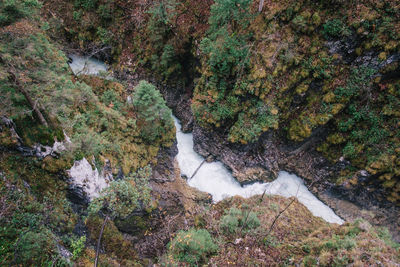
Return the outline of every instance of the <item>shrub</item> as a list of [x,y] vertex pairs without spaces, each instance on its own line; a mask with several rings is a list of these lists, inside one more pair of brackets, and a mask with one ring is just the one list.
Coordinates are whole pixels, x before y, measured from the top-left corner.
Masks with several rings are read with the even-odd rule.
[[339,237],[341,236],[333,235],[332,239],[328,240],[324,245],[325,248],[328,249],[335,250],[339,250],[343,249],[350,250],[356,246],[356,242],[350,237],[349,236],[345,236],[344,238]]
[[75,260],[80,257],[80,256],[84,250],[86,241],[86,236],[81,236],[81,237],[77,239],[72,241],[71,243],[72,251],[72,258]]
[[171,37],[173,34],[171,25],[174,24],[173,19],[177,13],[176,9],[177,3],[173,0],[155,2],[154,5],[148,12],[151,16],[148,25],[148,31],[150,34],[149,38],[152,44],[152,49],[154,49],[150,58],[151,67],[156,73],[160,73],[167,81],[173,74],[178,75],[181,73],[181,66],[180,59],[177,57],[175,49],[173,45],[171,45],[174,41],[171,42]]
[[41,5],[37,0],[4,0],[0,2],[0,26],[6,26],[11,24],[22,18],[34,16],[33,15],[37,12]]
[[135,187],[132,179],[127,178],[122,180],[115,180],[111,182],[109,187],[105,188],[101,193],[99,197],[95,198],[90,204],[89,209],[89,214],[96,214],[102,210],[106,210],[110,217],[113,218],[118,217],[125,218],[133,212],[139,205],[138,199],[139,197],[139,193]]
[[308,23],[306,19],[303,16],[299,15],[298,14],[292,21],[294,27],[297,31],[305,33],[307,30]]
[[220,229],[226,234],[232,234],[236,233],[239,227],[244,230],[250,230],[255,229],[260,226],[260,222],[256,214],[253,212],[245,210],[240,210],[235,207],[232,207],[227,214],[222,217],[220,223]]
[[218,29],[223,26],[230,24],[234,28],[240,24],[244,27],[248,26],[250,15],[249,8],[252,1],[250,0],[216,0],[214,5],[212,5],[211,10],[211,15],[209,19],[209,23],[213,30]]
[[17,264],[30,265],[42,266],[46,263],[48,263],[52,255],[55,254],[56,248],[55,238],[56,238],[52,232],[46,228],[43,228],[38,231],[29,231],[22,234],[16,244],[17,244],[16,255]]
[[227,215],[223,216],[220,222],[220,227],[222,231],[226,234],[231,234],[236,233],[237,229],[239,225],[239,220],[241,217],[242,216],[241,211],[234,207],[230,209]]
[[78,8],[80,7],[87,11],[90,10],[94,9],[96,7],[98,0],[75,0],[74,4],[76,8]]
[[323,35],[327,38],[331,37],[336,38],[347,35],[349,34],[349,30],[346,26],[341,20],[337,19],[333,19],[328,21],[323,25]]
[[207,230],[203,229],[195,230],[197,229],[193,229],[186,231],[179,231],[177,235],[171,242],[169,245],[169,251],[175,259],[181,262],[187,263],[192,266],[198,266],[201,264],[206,263],[209,256],[217,252],[218,246],[214,242],[210,234]]
[[113,90],[108,90],[104,92],[105,93],[101,96],[101,100],[105,105],[110,106],[111,103],[113,107],[116,110],[121,111],[122,107],[123,107],[123,103],[122,103],[118,100],[118,96],[116,92]]
[[239,100],[237,96],[232,94],[232,90],[240,81],[239,73],[245,72],[249,66],[249,49],[247,44],[250,34],[243,34],[239,33],[239,29],[247,26],[250,22],[251,15],[250,6],[251,1],[247,0],[218,0],[212,5],[209,22],[210,28],[208,35],[201,42],[200,49],[207,57],[206,65],[210,68],[211,73],[202,76],[204,83],[198,83],[196,87],[197,92],[192,104],[193,113],[197,120],[205,126],[208,124],[214,124],[218,127],[229,119],[233,119],[237,113]]

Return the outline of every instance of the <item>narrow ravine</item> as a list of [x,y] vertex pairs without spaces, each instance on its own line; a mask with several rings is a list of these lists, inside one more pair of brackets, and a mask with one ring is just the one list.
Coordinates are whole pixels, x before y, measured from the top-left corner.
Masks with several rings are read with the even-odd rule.
[[[243,186],[232,176],[230,171],[220,162],[204,162],[204,158],[197,154],[193,148],[193,135],[190,133],[183,133],[178,119],[174,117],[176,129],[176,136],[178,144],[178,151],[177,159],[182,175],[188,177],[188,184],[200,190],[211,194],[215,203],[227,197],[237,195],[245,197],[249,197],[265,193],[272,195],[279,195],[285,197],[296,196],[300,202],[306,206],[311,211],[313,215],[323,218],[326,222],[342,224],[344,221],[338,216],[326,205],[317,198],[309,191],[300,178],[293,174],[281,171],[277,179],[270,183],[262,183],[258,182]],[[69,55],[72,60],[70,64],[72,70],[77,74],[81,74],[98,75],[100,72],[108,70],[106,64],[93,58],[89,59],[78,55]]]
[[[294,196],[311,211],[314,216],[320,217],[328,222],[342,224],[344,221],[333,212],[334,211],[317,198],[309,191],[300,178],[293,174],[281,171],[277,179],[270,183],[263,183],[257,182],[249,185],[241,186],[221,162],[204,162],[204,159],[193,150],[193,137],[191,133],[182,133],[179,121],[174,116],[174,120],[177,131],[176,135],[178,144],[178,151],[177,159],[182,175],[187,176],[189,185],[212,195],[213,201],[217,202],[227,197],[237,195],[245,197],[262,194],[265,190],[266,194],[288,197]],[[202,163],[202,167],[198,168]]]

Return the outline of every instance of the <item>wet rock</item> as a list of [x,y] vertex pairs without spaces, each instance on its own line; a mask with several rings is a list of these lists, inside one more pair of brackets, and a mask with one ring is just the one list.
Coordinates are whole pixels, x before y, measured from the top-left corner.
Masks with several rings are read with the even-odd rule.
[[244,168],[241,172],[237,173],[233,173],[233,176],[242,184],[246,184],[256,182],[256,181],[269,182],[273,181],[275,177],[275,175],[261,167],[251,167],[249,168]]
[[178,150],[176,140],[173,145],[171,147],[167,148],[163,148],[158,152],[157,159],[157,163],[152,166],[152,181],[158,182],[159,183],[170,182],[174,181],[175,177],[175,173],[174,172],[175,168],[173,163],[174,161],[175,156],[178,154]]
[[216,160],[214,158],[212,155],[210,155],[206,157],[206,162],[210,163]]

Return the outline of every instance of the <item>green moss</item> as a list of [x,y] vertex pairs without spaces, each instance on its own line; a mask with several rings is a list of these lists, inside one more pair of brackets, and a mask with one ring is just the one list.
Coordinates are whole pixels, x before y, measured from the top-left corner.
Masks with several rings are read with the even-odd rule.
[[53,129],[52,127],[46,127],[42,125],[38,124],[37,120],[33,118],[28,116],[23,116],[25,117],[20,117],[15,119],[14,121],[17,127],[16,127],[18,135],[22,138],[24,144],[28,146],[32,146],[38,143],[44,145],[52,146],[55,140],[60,141],[64,141],[64,134],[61,128],[57,128]]

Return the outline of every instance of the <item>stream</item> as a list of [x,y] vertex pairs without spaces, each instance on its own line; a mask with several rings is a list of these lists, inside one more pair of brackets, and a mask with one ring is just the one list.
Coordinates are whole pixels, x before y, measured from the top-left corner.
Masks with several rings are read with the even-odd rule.
[[[227,197],[237,195],[244,197],[249,197],[265,193],[271,195],[279,195],[285,197],[297,197],[300,202],[307,207],[314,216],[321,217],[326,221],[332,223],[342,224],[344,221],[334,213],[334,211],[322,202],[311,193],[304,184],[301,178],[293,174],[283,171],[280,172],[277,179],[269,183],[262,183],[258,182],[243,186],[234,178],[229,170],[220,162],[205,162],[203,158],[194,151],[193,146],[193,135],[190,133],[183,133],[178,119],[173,117],[176,128],[176,136],[178,144],[178,151],[177,159],[182,175],[189,177],[188,184],[200,190],[211,194],[215,203]],[[82,56],[74,55],[68,55],[72,60],[70,66],[75,74],[99,75],[102,72],[107,71],[107,65],[101,61],[91,58],[89,59]],[[80,177],[83,172],[81,169],[75,176]],[[74,164],[75,169],[79,169]]]
[[105,63],[94,58],[89,58],[74,54],[70,54],[68,57],[73,61],[69,64],[71,68],[75,75],[83,74],[86,75],[98,75],[102,73],[107,72],[107,66]]
[[189,177],[188,184],[200,190],[211,194],[215,203],[227,197],[237,195],[244,197],[250,197],[256,195],[260,195],[264,193],[271,195],[279,195],[285,197],[290,197],[294,196],[304,205],[309,209],[314,216],[320,217],[328,222],[342,224],[344,221],[333,212],[333,210],[322,202],[311,193],[304,184],[301,178],[293,174],[283,171],[280,172],[277,179],[269,183],[263,183],[257,182],[252,184],[241,186],[239,182],[234,178],[229,170],[220,162],[204,162],[204,158],[197,154],[193,148],[193,137],[191,133],[182,133],[179,121],[174,117],[176,129],[176,136],[178,144],[178,151],[177,159],[182,175]]

